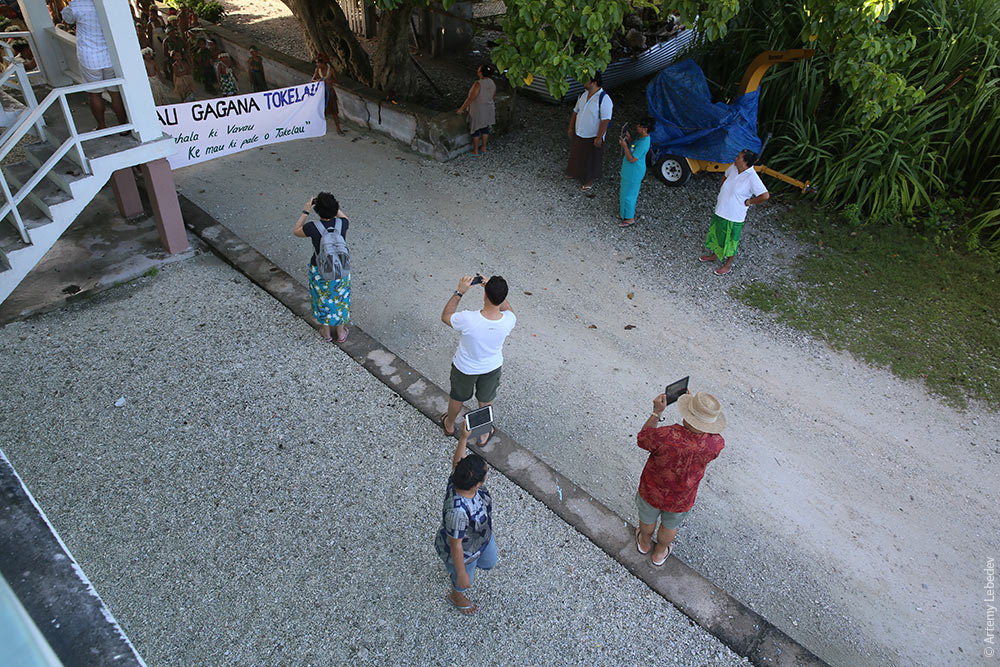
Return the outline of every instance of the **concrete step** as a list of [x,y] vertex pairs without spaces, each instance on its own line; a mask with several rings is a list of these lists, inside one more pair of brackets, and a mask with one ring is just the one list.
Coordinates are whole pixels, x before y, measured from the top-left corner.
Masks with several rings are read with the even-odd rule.
[[[126,137],[118,134],[83,141],[84,150],[88,159],[95,159],[122,152],[143,145],[129,133]],[[50,114],[46,112],[45,117],[46,121],[45,140],[53,146],[59,146],[71,135],[61,114],[50,118]],[[93,130],[93,120],[89,125],[77,127],[77,133],[82,134]],[[68,155],[74,160],[75,151],[71,151]]]
[[[71,181],[84,175],[82,168],[68,157],[66,155],[58,161],[53,169],[45,177],[68,195],[73,195],[70,185]],[[41,168],[52,156],[56,149],[46,142],[39,142],[25,147],[25,155],[27,162],[36,169]]]
[[[25,244],[21,238],[18,232],[13,225],[5,224],[0,226],[0,254],[5,256],[30,247],[29,244]],[[52,220],[37,213],[33,213],[34,217],[21,219],[29,233],[53,222]]]
[[[72,198],[71,182],[78,179],[83,175],[77,166],[60,159],[56,166],[29,194],[25,202],[29,202],[36,210],[47,218],[52,219],[49,206],[67,201]],[[31,156],[28,161],[4,166],[0,169],[11,190],[12,194],[16,194],[35,173],[44,160],[49,158],[45,154],[45,149],[34,149],[41,152],[44,159],[36,158],[30,147],[25,154]],[[26,210],[20,209],[22,217],[26,217]]]
[[[80,187],[74,184],[91,177],[83,175],[75,165],[61,160],[55,173],[63,182],[65,189],[49,178],[43,179],[22,202],[18,209],[25,227],[30,234],[33,230],[57,220],[61,209],[68,203],[72,203],[74,190]],[[1,172],[12,192],[15,193],[36,173],[37,167],[28,161],[0,167]],[[26,248],[29,244],[25,243],[13,221],[12,216],[8,216],[4,224],[0,224],[0,252],[9,253]]]

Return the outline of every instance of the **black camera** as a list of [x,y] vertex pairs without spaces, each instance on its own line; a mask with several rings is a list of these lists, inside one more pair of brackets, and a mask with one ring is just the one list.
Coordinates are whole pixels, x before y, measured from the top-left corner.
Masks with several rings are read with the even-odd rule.
[[483,276],[479,274],[476,274],[471,283],[471,285],[476,285],[483,284],[484,280]]

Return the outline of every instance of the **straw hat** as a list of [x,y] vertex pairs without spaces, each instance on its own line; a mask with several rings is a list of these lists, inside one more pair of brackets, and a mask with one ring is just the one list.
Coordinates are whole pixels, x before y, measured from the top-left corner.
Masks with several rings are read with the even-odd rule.
[[726,428],[726,419],[721,410],[721,404],[714,396],[703,392],[681,395],[678,400],[678,409],[684,420],[694,428],[701,431],[714,434],[720,433]]

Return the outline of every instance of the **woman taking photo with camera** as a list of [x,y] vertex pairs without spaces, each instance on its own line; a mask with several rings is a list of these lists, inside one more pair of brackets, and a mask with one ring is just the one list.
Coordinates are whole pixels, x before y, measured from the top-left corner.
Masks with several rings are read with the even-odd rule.
[[[335,329],[337,343],[346,342],[348,335],[347,324],[349,320],[351,285],[349,269],[349,254],[344,258],[343,275],[324,277],[316,260],[321,253],[321,245],[326,235],[337,234],[344,241],[350,223],[335,197],[331,193],[322,192],[306,203],[293,229],[293,235],[302,238],[309,238],[312,242],[314,251],[309,265],[309,286],[313,316],[321,326],[321,333],[325,340],[332,341],[331,325]],[[319,217],[319,221],[308,221],[312,210]],[[346,243],[342,249],[347,255]]]

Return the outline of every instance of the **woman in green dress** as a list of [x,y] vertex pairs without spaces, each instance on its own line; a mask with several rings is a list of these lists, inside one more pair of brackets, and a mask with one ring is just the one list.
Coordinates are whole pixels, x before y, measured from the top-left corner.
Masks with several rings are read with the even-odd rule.
[[639,120],[636,126],[637,137],[633,140],[629,132],[624,132],[619,141],[624,153],[620,173],[621,178],[620,191],[620,227],[627,227],[635,224],[635,208],[641,184],[646,172],[646,162],[645,158],[650,146],[649,133],[654,129],[655,121],[648,116]]

